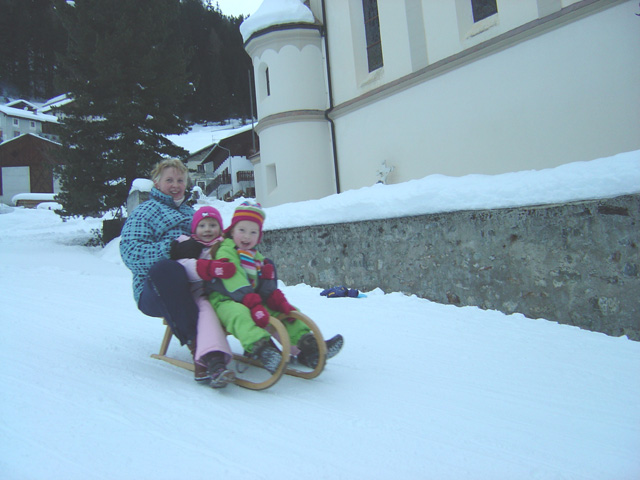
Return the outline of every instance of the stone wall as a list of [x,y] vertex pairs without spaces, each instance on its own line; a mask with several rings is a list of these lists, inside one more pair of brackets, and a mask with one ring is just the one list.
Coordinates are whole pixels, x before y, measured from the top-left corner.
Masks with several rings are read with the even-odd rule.
[[386,292],[402,292],[419,296],[436,302],[498,310],[507,313],[518,312],[533,318],[542,318],[616,336],[624,335],[640,341],[640,261],[638,249],[640,242],[640,195],[629,195],[610,199],[577,202],[568,204],[489,210],[464,211],[380,220],[266,231],[261,249],[264,254],[277,262],[279,277],[287,284],[303,283],[322,288],[341,285],[366,291],[379,287]]

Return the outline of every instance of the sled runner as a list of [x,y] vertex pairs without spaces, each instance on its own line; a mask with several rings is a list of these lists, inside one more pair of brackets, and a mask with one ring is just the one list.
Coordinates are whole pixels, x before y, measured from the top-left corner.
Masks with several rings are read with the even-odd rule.
[[[241,376],[236,376],[232,383],[242,387],[254,390],[263,390],[272,386],[285,374],[307,379],[315,378],[322,372],[326,363],[327,352],[325,342],[317,325],[307,316],[299,312],[292,312],[288,315],[282,314],[276,318],[271,316],[268,328],[275,339],[279,342],[282,355],[282,360],[275,373],[265,380],[261,381],[255,381],[241,375],[247,371],[236,368]],[[287,366],[291,358],[291,347],[289,337],[281,319],[285,319],[291,317],[298,319],[307,325],[313,333],[319,348],[319,358],[317,366],[312,370],[305,370]],[[167,353],[173,334],[169,326],[167,326],[158,354],[152,354],[151,357],[193,372],[195,368],[193,363],[167,356]],[[233,356],[237,366],[241,363],[258,367],[266,372],[260,362],[244,355],[234,354]]]

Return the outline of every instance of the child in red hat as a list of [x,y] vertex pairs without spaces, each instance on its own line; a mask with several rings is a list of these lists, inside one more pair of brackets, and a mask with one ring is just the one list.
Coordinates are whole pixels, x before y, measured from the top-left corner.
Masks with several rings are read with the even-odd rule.
[[[220,320],[227,331],[239,340],[246,352],[261,361],[265,368],[272,373],[276,371],[281,360],[281,353],[270,340],[270,334],[265,328],[268,324],[270,315],[281,313],[288,314],[295,309],[287,300],[281,290],[277,289],[277,278],[274,264],[263,256],[256,248],[262,239],[262,229],[265,218],[265,214],[259,203],[246,201],[237,207],[233,215],[231,225],[225,232],[225,239],[219,246],[215,255],[215,259],[227,259],[236,266],[235,274],[214,284],[214,291],[209,298]],[[306,325],[299,320],[284,322],[292,344],[299,350],[297,358],[300,363],[314,369],[319,361],[318,347],[315,338]],[[328,359],[334,356],[342,349],[343,339],[340,334],[326,341]]]

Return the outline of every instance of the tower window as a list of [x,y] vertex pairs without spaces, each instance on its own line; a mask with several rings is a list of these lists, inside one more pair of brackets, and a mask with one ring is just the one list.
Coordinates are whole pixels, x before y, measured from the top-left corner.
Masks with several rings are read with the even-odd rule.
[[270,85],[269,68],[266,68],[265,73],[265,81],[267,96],[270,96]]
[[497,0],[471,0],[473,16],[474,24],[497,13]]
[[383,66],[383,60],[381,42],[380,30],[377,0],[363,0],[363,6],[365,30],[367,54],[369,73]]

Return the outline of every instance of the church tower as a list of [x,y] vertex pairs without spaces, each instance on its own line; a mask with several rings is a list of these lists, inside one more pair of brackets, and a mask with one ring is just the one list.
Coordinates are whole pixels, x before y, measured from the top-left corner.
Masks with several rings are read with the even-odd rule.
[[253,61],[258,121],[256,130],[260,138],[260,156],[254,162],[256,197],[265,206],[273,206],[287,202],[319,198],[336,193],[336,180],[333,161],[330,126],[325,114],[329,106],[322,38],[322,27],[309,9],[299,0],[264,0],[259,9],[240,25],[246,51]]

